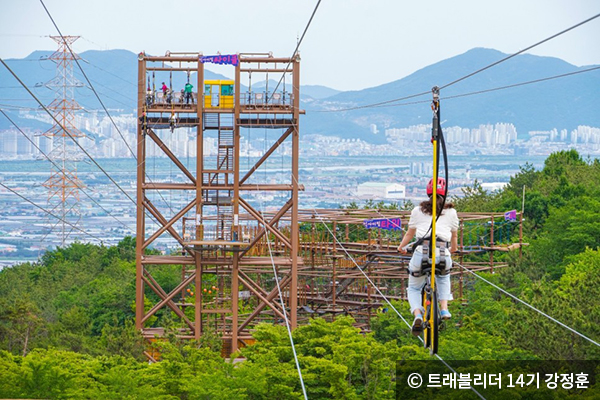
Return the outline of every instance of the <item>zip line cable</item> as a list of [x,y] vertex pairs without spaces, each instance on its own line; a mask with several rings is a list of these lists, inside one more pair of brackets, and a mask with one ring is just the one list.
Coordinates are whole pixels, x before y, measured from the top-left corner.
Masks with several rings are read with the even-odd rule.
[[481,280],[487,283],[505,294],[530,308],[563,327],[575,334],[590,342],[599,347],[600,347],[600,344],[592,339],[584,335],[570,327],[547,314],[533,306],[515,296],[486,279],[465,267],[457,262],[453,262],[463,269],[476,277]]
[[[589,22],[599,17],[600,17],[600,13],[599,13],[583,21],[564,30],[542,40],[519,51],[509,55],[501,59],[462,77],[448,83],[440,87],[440,90],[444,89],[495,66],[512,58],[529,50],[555,38]],[[336,110],[314,111],[315,112],[340,112],[375,107],[425,95],[431,93],[428,91],[419,93],[399,98],[376,103]]]
[[[296,366],[299,376],[304,398],[308,400],[308,398],[300,366],[293,339],[285,305],[283,299],[282,293],[276,268],[271,247],[269,236],[269,231],[267,228],[268,223],[264,222],[265,236],[267,241],[270,258],[272,264],[275,280],[277,287],[280,301],[283,312],[284,317],[288,334],[291,344]],[[263,202],[260,199],[263,220],[265,215],[264,211],[265,211]],[[258,183],[256,186],[258,191],[259,188]]]
[[[388,104],[393,103],[418,97],[425,95],[431,94],[431,90],[419,93],[395,99],[381,102],[375,103],[359,106],[340,109],[334,110],[315,110],[311,112],[328,113],[351,111],[360,109],[381,107],[389,106],[393,106],[396,104]],[[432,100],[425,100],[416,102],[401,104],[403,105],[425,103],[430,103]]]
[[[285,68],[283,73],[271,96],[272,98],[276,91],[280,85],[292,61],[295,57],[302,42],[308,30],[320,4],[322,0],[318,0],[318,1],[305,28],[301,37],[298,42],[296,47],[288,63]],[[270,99],[267,99],[267,104]],[[268,81],[267,84],[268,86]],[[284,89],[285,91],[285,86]]]
[[477,74],[495,66],[529,50],[540,45],[574,29],[587,23],[599,17],[600,17],[600,13],[570,27],[536,43],[517,52],[507,56],[499,60],[471,73],[453,81],[444,85],[440,87],[440,91],[441,90],[453,85]]
[[[317,216],[321,222],[337,243],[351,260],[357,268],[363,275],[366,279],[375,289],[384,300],[396,313],[409,329],[412,327],[393,305],[389,300],[380,290],[364,271],[360,267],[356,261],[349,253],[343,245],[337,238],[336,236],[327,225],[324,221],[320,214],[313,207],[313,211]],[[445,361],[437,354],[434,354],[436,358],[440,361],[455,374],[457,374],[455,370]],[[473,386],[468,387],[480,398],[483,400],[486,400]],[[293,174],[291,175],[293,182],[294,180],[298,186],[299,184],[297,178]],[[424,342],[423,338],[419,337],[420,342]],[[292,125],[297,128],[296,124]],[[284,314],[285,316],[285,309]],[[265,228],[266,231],[266,225]],[[273,264],[274,267],[274,261]]]
[[[0,108],[0,113],[2,113],[29,142],[50,162],[59,170],[62,170],[58,164],[48,157],[48,155],[37,146],[34,141],[29,138],[15,122],[6,114],[2,108]],[[85,194],[92,202],[114,219],[125,227],[125,228],[130,229],[125,223],[118,219],[114,216],[94,199],[85,191],[81,188],[78,189]]]
[[[119,135],[137,163],[137,158],[131,147],[116,124],[113,118],[99,96],[93,85],[87,76],[87,75],[81,66],[77,58],[73,52],[71,47],[65,39],[63,35],[53,18],[43,1],[44,0],[40,0],[41,3],[49,17],[62,39],[87,82],[90,88],[94,93],[111,122],[116,129]],[[174,212],[171,206],[157,189],[158,194],[166,205],[167,205],[173,214]],[[152,181],[146,172],[146,176],[151,184]]]
[[[531,305],[520,299],[503,289],[472,271],[455,261],[452,262],[457,265],[466,271],[494,287],[498,290],[502,292],[525,305],[549,319],[579,336],[600,347],[600,344],[563,323],[543,312]],[[377,213],[385,218],[385,216],[378,211],[380,210],[376,210]],[[389,221],[398,227],[400,227],[392,221]]]
[[600,69],[600,66],[596,66],[591,68],[553,76],[519,83],[489,89],[472,92],[461,94],[444,97],[439,99],[444,100],[463,97],[485,93],[495,91],[516,87],[527,85],[560,78],[574,75],[592,71]]
[[16,191],[7,186],[0,181],[0,185],[11,192],[27,202],[38,208],[47,214],[59,220],[77,230],[98,240],[103,244],[103,239],[100,238],[90,233],[79,228],[65,220],[59,217],[30,200]]
[[[329,232],[338,244],[346,254],[352,261],[359,271],[363,274],[366,279],[375,289],[384,300],[396,313],[401,319],[410,329],[412,327],[392,304],[384,294],[380,290],[357,263],[354,258],[350,255],[346,249],[332,232],[318,212],[314,208],[313,211],[317,216],[321,222]],[[436,358],[440,361],[455,374],[457,374],[455,370],[445,361],[437,354],[434,354]],[[474,387],[470,386],[469,388],[482,399],[485,400],[485,399]],[[423,338],[419,336],[419,340],[423,343]]]
[[[552,76],[503,86],[460,94],[444,97],[440,97],[440,100],[447,100],[464,97],[512,88],[547,81],[561,78],[593,71],[600,69],[600,66],[597,66],[581,70]],[[418,101],[394,104],[379,105],[367,106],[369,107],[377,108],[396,107],[420,104],[430,103],[430,100],[422,100]],[[342,109],[340,110],[306,110],[308,111],[318,113],[325,113],[350,110],[348,109]],[[362,108],[366,108],[366,105]]]

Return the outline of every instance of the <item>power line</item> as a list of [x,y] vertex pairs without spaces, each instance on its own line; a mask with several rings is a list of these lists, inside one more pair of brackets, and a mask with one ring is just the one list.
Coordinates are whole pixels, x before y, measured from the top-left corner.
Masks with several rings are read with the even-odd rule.
[[100,238],[90,233],[83,230],[63,219],[59,217],[30,200],[16,191],[7,186],[0,182],[0,185],[11,192],[27,202],[38,208],[47,214],[53,217],[79,231],[96,239],[103,243],[103,239]]
[[[69,44],[65,39],[63,35],[43,1],[44,0],[40,0],[41,3],[50,19],[61,37],[66,46],[89,85],[91,89],[94,93],[111,122],[116,129],[119,135],[137,163],[137,158],[131,147],[124,137],[118,126],[116,124],[113,118],[99,96],[75,55],[72,50]],[[174,213],[170,203],[168,203],[159,191],[156,191],[165,204],[168,206],[172,213]],[[151,184],[152,181],[146,172],[146,176]]]
[[599,347],[600,347],[600,344],[592,339],[584,335],[570,327],[547,314],[515,296],[491,282],[472,271],[457,262],[453,262],[457,265],[466,271],[475,276],[479,279],[487,283],[505,294],[544,316],[552,321],[565,328],[577,335]]
[[136,87],[137,85],[132,82],[121,77],[115,74],[96,65],[95,64],[88,61],[89,65],[115,77],[123,81],[124,82]]
[[[49,158],[47,154],[40,149],[34,141],[29,138],[15,122],[0,108],[0,113],[2,113],[17,129],[39,152],[59,170],[61,169],[59,165],[55,163],[52,159]],[[126,228],[131,228],[114,216],[94,199],[85,191],[81,188],[78,189],[85,194],[93,203],[99,207],[110,216]]]
[[40,0],[41,3],[52,22],[74,59],[91,89],[94,93],[99,102],[119,134],[125,143],[127,147],[136,161],[137,161],[137,157],[125,139],[122,133],[114,121],[108,110],[93,86],[87,75],[81,66],[77,58],[73,52],[70,46],[65,39],[63,35],[46,6],[45,5],[43,0]]
[[[137,163],[137,158],[131,147],[124,137],[122,133],[116,124],[111,115],[99,96],[86,74],[65,38],[42,0],[40,0],[41,3],[62,39],[82,73],[101,105],[113,125],[116,129],[119,135]],[[170,204],[167,202],[159,191],[157,191],[164,203],[168,206],[172,213],[174,212]],[[153,183],[147,173],[146,176],[151,183]]]
[[106,171],[103,167],[99,165],[96,161],[79,143],[71,134],[42,103],[20,78],[19,78],[5,62],[1,57],[0,62],[4,65],[13,76],[28,92],[36,101],[51,117],[63,130],[85,154],[109,179],[132,203],[137,204],[131,197]]

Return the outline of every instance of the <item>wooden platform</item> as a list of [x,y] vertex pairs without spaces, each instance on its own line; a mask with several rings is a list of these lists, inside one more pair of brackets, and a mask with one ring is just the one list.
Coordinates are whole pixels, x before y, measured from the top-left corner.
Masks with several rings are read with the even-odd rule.
[[184,245],[195,246],[233,246],[231,247],[248,246],[250,243],[234,241],[218,240],[192,240],[194,241],[185,242]]

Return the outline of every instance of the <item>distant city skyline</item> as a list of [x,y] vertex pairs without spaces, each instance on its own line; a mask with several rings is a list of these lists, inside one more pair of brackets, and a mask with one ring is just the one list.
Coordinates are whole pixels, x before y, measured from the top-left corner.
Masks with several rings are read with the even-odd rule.
[[[600,4],[594,0],[571,2],[556,0],[507,1],[490,3],[473,0],[450,2],[439,0],[412,3],[384,0],[369,3],[357,0],[324,0],[321,4],[301,47],[303,84],[328,86],[340,90],[357,90],[375,86],[402,78],[425,66],[455,56],[475,47],[493,48],[510,54],[584,20],[600,12]],[[188,2],[177,0],[167,3],[154,0],[122,2],[111,0],[92,3],[69,0],[44,0],[63,34],[83,36],[73,47],[77,51],[125,48],[134,52],[144,51],[154,54],[162,54],[166,51],[202,51],[206,54],[260,51],[271,51],[277,55],[291,55],[317,1],[305,2],[224,0],[217,2]],[[0,53],[1,58],[22,58],[36,50],[54,50],[53,42],[44,36],[58,34],[38,0],[25,0],[17,2],[4,1],[0,18],[0,33],[3,43]],[[600,18],[532,50],[530,54],[557,57],[578,66],[600,64],[596,41],[600,34]]]
[[[561,129],[528,131],[527,140],[518,140],[517,130],[512,123],[498,122],[493,124],[482,124],[475,126],[444,126],[446,141],[450,146],[450,154],[468,154],[473,151],[482,154],[525,154],[548,155],[553,151],[575,148],[589,155],[600,156],[600,128],[583,125],[571,130]],[[308,134],[302,137],[301,156],[315,156],[320,154],[330,156],[384,155],[429,154],[430,124],[413,125],[406,127],[379,128],[376,124],[371,124],[371,128],[385,137],[385,143],[375,144],[356,138],[343,138],[334,134],[328,135]],[[95,157],[104,158],[128,158],[133,156],[123,140],[133,149],[136,145],[136,126],[137,120],[133,114],[120,114],[113,117],[120,131],[115,128],[110,119],[101,112],[94,111],[76,116],[74,122],[76,128],[92,134],[77,141]],[[0,160],[43,158],[26,137],[14,128],[0,129]],[[180,157],[196,157],[196,135],[193,129],[179,127],[172,132],[165,130],[157,130],[158,134],[173,153]],[[241,157],[260,157],[270,145],[270,138],[242,133],[240,152]],[[53,150],[52,138],[42,136],[43,130],[24,127],[26,135],[47,154]],[[217,155],[217,141],[215,137],[205,136],[204,141],[205,156]],[[21,111],[20,116],[27,120],[35,120],[51,123],[49,115],[28,111]],[[147,150],[148,157],[166,157],[163,151],[150,141]],[[278,153],[288,157],[292,152],[288,142],[278,148]]]

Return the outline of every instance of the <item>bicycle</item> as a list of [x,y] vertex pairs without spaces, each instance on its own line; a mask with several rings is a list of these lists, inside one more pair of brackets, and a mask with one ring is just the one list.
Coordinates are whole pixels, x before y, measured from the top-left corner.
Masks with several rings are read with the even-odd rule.
[[[438,301],[437,287],[435,283],[436,274],[443,275],[447,275],[450,271],[446,269],[445,251],[448,243],[437,240],[435,248],[436,255],[435,269],[432,262],[432,253],[430,243],[430,238],[417,241],[422,247],[423,257],[421,261],[421,269],[418,271],[411,271],[410,274],[414,277],[419,277],[426,275],[425,284],[421,290],[422,306],[425,311],[422,326],[424,347],[429,348],[431,355],[437,354],[439,342],[439,331],[444,329],[445,325],[442,319]],[[406,247],[407,252],[413,253],[416,243],[413,243]]]

